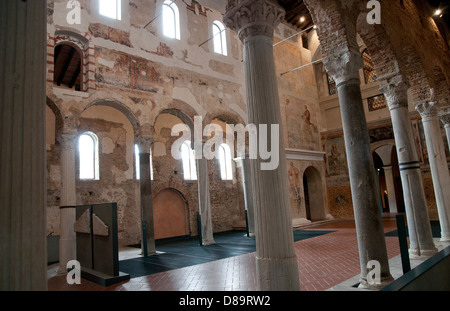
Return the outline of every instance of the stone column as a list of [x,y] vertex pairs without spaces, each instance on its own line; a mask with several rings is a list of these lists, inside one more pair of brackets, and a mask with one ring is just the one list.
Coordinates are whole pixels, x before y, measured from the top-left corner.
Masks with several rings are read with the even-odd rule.
[[437,103],[435,102],[425,102],[416,106],[416,110],[421,114],[429,160],[429,164],[431,169],[434,190],[439,217],[441,230],[441,241],[450,241],[450,181],[449,172],[439,121]]
[[0,287],[0,291],[18,291],[47,290],[46,207],[46,180],[45,107],[46,103],[45,90],[46,68],[46,1],[0,1],[0,140]]
[[414,140],[411,122],[408,112],[408,100],[407,91],[409,87],[405,82],[389,82],[385,80],[380,82],[382,86],[382,90],[386,97],[390,111],[394,134],[404,197],[405,208],[410,242],[409,245],[409,252],[411,256],[430,256],[438,251],[434,245],[424,191],[418,156]]
[[61,185],[60,208],[60,230],[59,253],[59,263],[58,274],[67,274],[67,262],[71,260],[76,260],[76,234],[73,227],[76,220],[76,172],[75,168],[76,162],[76,157],[77,133],[74,128],[70,131],[66,129],[59,139],[61,152]]
[[196,164],[197,168],[198,189],[199,207],[199,211],[200,215],[201,223],[202,245],[210,245],[215,243],[213,236],[213,232],[211,214],[211,207],[210,198],[209,183],[208,162],[206,158],[202,157],[203,158],[198,159]]
[[142,246],[142,251],[144,256],[152,255],[156,254],[154,227],[153,206],[151,174],[151,159],[150,161],[151,154],[150,152],[153,139],[146,137],[140,137],[136,139],[139,149],[140,177],[140,196],[142,236],[141,242]]
[[253,198],[252,183],[252,179],[250,173],[250,159],[246,158],[239,158],[235,159],[235,160],[241,168],[242,174],[242,182],[244,195],[245,207],[247,214],[248,227],[248,231],[250,236],[255,236],[254,209]]
[[446,134],[449,149],[450,151],[450,108],[448,108],[440,114],[440,119],[445,128]]
[[[253,201],[255,208],[256,262],[257,284],[258,290],[277,290],[282,291],[299,290],[299,280],[298,265],[293,242],[292,223],[286,162],[282,130],[280,128],[278,137],[279,149],[279,164],[275,169],[263,170],[261,166],[263,162],[260,157],[251,160],[251,169],[253,196]],[[276,2],[268,0],[229,0],[224,18],[225,25],[237,32],[243,44],[244,65],[247,96],[247,110],[249,124],[273,126],[282,126],[278,91],[273,52],[273,32],[284,16],[285,12]],[[259,143],[263,139],[268,140],[268,146],[272,143],[268,137],[259,137]]]
[[[380,208],[380,191],[377,174],[375,172],[360,86],[359,70],[362,66],[362,59],[357,48],[348,46],[341,49],[336,50],[326,59],[325,66],[328,72],[336,82],[339,98],[345,144],[351,189],[359,252],[361,270],[360,281],[360,287],[374,289],[384,286],[393,280],[390,273],[381,213]],[[380,284],[370,284],[367,278],[369,272],[368,263],[373,260],[379,261],[380,267]]]

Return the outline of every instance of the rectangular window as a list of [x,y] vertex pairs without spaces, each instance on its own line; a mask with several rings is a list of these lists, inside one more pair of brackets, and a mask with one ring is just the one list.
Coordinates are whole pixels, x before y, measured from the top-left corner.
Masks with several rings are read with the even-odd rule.
[[121,20],[121,0],[99,0],[99,14],[104,16],[107,17],[118,20]]

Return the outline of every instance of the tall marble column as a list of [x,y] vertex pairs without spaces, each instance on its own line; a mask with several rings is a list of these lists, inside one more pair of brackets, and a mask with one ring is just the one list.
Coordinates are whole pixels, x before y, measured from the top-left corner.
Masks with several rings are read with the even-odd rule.
[[410,242],[409,247],[409,252],[412,257],[419,256],[430,256],[438,251],[434,245],[424,191],[418,156],[415,144],[411,123],[408,112],[408,100],[407,91],[409,87],[405,82],[390,82],[381,80],[382,90],[386,97],[390,111],[394,134],[404,197],[405,208]]
[[[251,160],[251,169],[253,196],[253,201],[255,208],[257,290],[299,290],[300,285],[297,260],[294,248],[292,228],[291,208],[290,204],[286,160],[284,148],[283,132],[280,128],[277,139],[279,144],[279,164],[276,168],[269,170],[264,170],[260,167],[263,162],[260,157]],[[250,124],[273,126],[282,126],[276,73],[273,52],[273,32],[284,16],[285,12],[275,1],[267,0],[229,0],[227,6],[224,21],[228,28],[236,30],[243,44],[245,79],[247,94],[247,106],[248,120]],[[269,137],[259,137],[259,141],[267,138],[269,146],[272,142]]]
[[46,1],[0,1],[0,147],[0,291],[35,290],[47,290],[46,207],[46,176],[45,123],[46,35]]
[[416,110],[420,113],[422,119],[429,161],[432,177],[434,190],[439,217],[441,230],[441,241],[450,241],[450,179],[448,166],[439,122],[437,102],[425,102],[416,106]]
[[[360,87],[359,70],[362,66],[362,60],[356,44],[340,49],[335,49],[325,62],[328,73],[333,77],[336,82],[338,92],[349,174],[357,236],[361,270],[360,281],[360,288],[377,288],[382,287],[393,280],[390,273],[381,213],[380,208],[380,190],[377,176],[374,167],[367,125]],[[379,261],[380,267],[380,282],[371,282],[367,278],[369,272],[368,263],[373,260]]]
[[66,129],[59,139],[61,152],[61,185],[60,208],[60,229],[59,252],[59,263],[58,274],[67,274],[67,262],[71,260],[76,260],[76,234],[73,227],[76,220],[76,173],[75,164],[76,158],[77,133],[75,128],[70,131]]
[[139,149],[140,179],[140,198],[141,214],[142,236],[141,242],[142,246],[142,251],[144,256],[152,255],[156,254],[154,227],[153,206],[151,172],[151,152],[150,152],[153,139],[148,137],[140,137],[136,139]]
[[442,123],[444,126],[446,134],[449,149],[450,151],[450,108],[448,108],[440,114],[440,119]]

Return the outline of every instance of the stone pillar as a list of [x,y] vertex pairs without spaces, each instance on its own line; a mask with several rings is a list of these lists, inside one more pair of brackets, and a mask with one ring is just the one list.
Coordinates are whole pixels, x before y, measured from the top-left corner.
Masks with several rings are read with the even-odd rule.
[[[362,61],[359,51],[351,46],[332,51],[332,56],[328,57],[325,65],[329,74],[333,77],[336,82],[339,98],[345,144],[351,189],[359,252],[361,270],[360,281],[360,287],[374,289],[384,286],[393,280],[390,273],[382,220],[379,182],[374,166],[360,86],[359,70],[362,66]],[[368,263],[373,260],[379,261],[380,267],[380,284],[370,284],[367,278],[369,272]]]
[[[264,170],[260,167],[263,162],[260,157],[251,160],[251,169],[253,196],[253,201],[255,208],[257,290],[277,290],[282,291],[299,290],[299,280],[298,265],[293,242],[292,223],[286,162],[282,130],[280,128],[278,137],[279,149],[279,164],[275,169]],[[227,6],[224,21],[227,26],[237,32],[243,44],[244,65],[247,96],[247,110],[249,124],[273,126],[282,126],[276,73],[273,52],[273,32],[284,16],[285,12],[276,2],[269,0],[229,0]],[[259,137],[259,142],[266,138],[271,146],[271,139],[264,137]]]
[[203,158],[198,159],[196,164],[197,168],[198,189],[199,207],[201,222],[202,245],[210,245],[215,243],[213,236],[213,232],[211,214],[211,207],[210,198],[209,183],[208,162],[206,158],[202,157]]
[[446,134],[449,149],[450,151],[450,108],[447,108],[447,110],[440,114],[440,119],[442,123],[444,126]]
[[380,82],[382,86],[382,90],[386,97],[390,111],[394,134],[404,197],[405,208],[410,242],[409,245],[409,252],[411,256],[430,256],[438,251],[434,244],[424,191],[417,150],[415,145],[411,122],[408,112],[408,100],[407,91],[409,87],[405,82],[389,82],[385,80]]
[[242,174],[242,180],[246,213],[247,211],[248,231],[250,236],[254,236],[255,234],[254,208],[253,200],[252,181],[250,170],[250,159],[246,158],[238,158],[235,160],[241,168]]
[[437,103],[435,102],[425,102],[416,106],[416,110],[421,114],[429,160],[429,164],[431,169],[434,190],[439,217],[441,230],[441,241],[450,241],[450,181],[449,172],[439,121]]
[[76,234],[73,227],[76,220],[76,172],[75,168],[76,162],[76,157],[77,133],[75,129],[70,131],[66,129],[59,139],[61,152],[61,185],[60,208],[60,230],[59,253],[59,263],[58,274],[67,274],[67,262],[71,260],[76,260]]
[[0,1],[0,8],[0,134],[0,283],[0,291],[14,291],[47,290],[46,210],[46,180],[45,107],[46,103],[45,90],[46,68],[46,1]]
[[141,242],[142,248],[142,252],[144,256],[152,255],[156,254],[154,227],[153,206],[151,174],[151,145],[154,139],[146,137],[140,137],[136,139],[139,149],[140,177],[140,196],[142,236]]

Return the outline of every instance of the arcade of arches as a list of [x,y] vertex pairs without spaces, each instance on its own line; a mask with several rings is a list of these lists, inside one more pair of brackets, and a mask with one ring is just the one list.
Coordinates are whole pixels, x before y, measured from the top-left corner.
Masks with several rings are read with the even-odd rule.
[[[359,232],[360,252],[380,260],[383,285],[391,281],[382,234],[378,230],[383,214],[405,213],[411,229],[410,254],[427,257],[437,252],[430,233],[430,220],[440,221],[442,241],[450,240],[449,142],[450,112],[450,65],[448,25],[434,16],[427,1],[381,1],[381,24],[368,24],[366,1],[175,0],[180,26],[179,39],[165,37],[160,10],[165,1],[123,0],[119,20],[99,15],[97,0],[80,0],[81,24],[69,23],[67,1],[48,0],[45,7],[41,1],[2,1],[0,7],[2,39],[1,82],[1,229],[1,289],[46,289],[45,236],[60,236],[59,273],[64,273],[66,262],[74,256],[74,213],[64,207],[109,202],[118,203],[118,245],[144,244],[154,253],[155,240],[198,235],[200,216],[203,245],[213,244],[215,233],[245,228],[246,216],[257,239],[258,288],[264,290],[296,290],[300,286],[291,238],[292,227],[335,219],[354,219],[365,231]],[[229,135],[226,125],[279,124],[278,138],[279,165],[273,170],[260,170],[260,165],[268,159],[249,160],[251,145],[248,132],[242,145],[238,132]],[[226,146],[221,157],[199,159],[195,143],[206,143],[213,135],[202,130],[212,124]],[[215,53],[212,26],[224,23],[221,53]],[[183,133],[174,133],[174,126],[184,124],[188,151],[174,150]],[[19,265],[40,267],[43,273],[9,273]],[[79,144],[79,136],[85,133],[92,136],[92,149]],[[361,261],[361,285],[371,287],[364,278],[367,262]],[[92,178],[82,178],[83,162],[92,170]],[[144,237],[141,228],[143,220],[152,230]],[[28,32],[16,31],[22,23],[27,25]],[[33,17],[26,21],[22,11]]]

